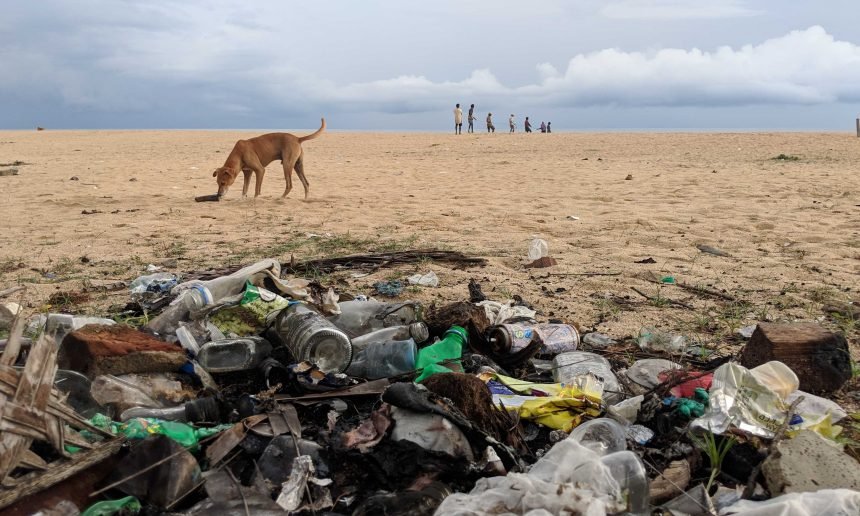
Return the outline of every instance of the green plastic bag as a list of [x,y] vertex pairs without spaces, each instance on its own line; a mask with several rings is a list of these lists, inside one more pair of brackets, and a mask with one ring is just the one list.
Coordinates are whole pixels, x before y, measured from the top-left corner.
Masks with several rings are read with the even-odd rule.
[[97,502],[90,506],[80,514],[83,516],[110,516],[118,512],[123,511],[127,513],[138,513],[141,509],[141,505],[138,499],[134,495],[116,500],[109,500]]
[[[440,362],[455,359],[461,359],[463,347],[468,341],[468,332],[463,328],[459,326],[452,326],[445,334],[443,339],[431,345],[419,350],[416,362],[416,368],[422,371],[415,381],[417,383],[422,381],[433,374],[454,372],[451,368],[441,365]],[[459,366],[459,362],[454,362]]]
[[153,418],[134,418],[119,426],[118,431],[131,439],[144,439],[148,436],[158,434],[165,435],[192,451],[196,450],[200,440],[230,428],[233,425],[225,424],[210,428],[196,428],[186,423],[162,420]]

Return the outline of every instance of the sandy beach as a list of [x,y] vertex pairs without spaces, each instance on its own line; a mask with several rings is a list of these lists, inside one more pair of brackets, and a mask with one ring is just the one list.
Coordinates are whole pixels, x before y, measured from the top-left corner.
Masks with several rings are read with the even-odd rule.
[[[193,197],[216,192],[212,171],[221,164],[235,141],[259,132],[217,131],[50,131],[0,131],[0,163],[22,162],[17,176],[0,177],[0,288],[26,284],[25,305],[31,310],[65,309],[78,313],[101,313],[128,300],[127,291],[97,288],[144,275],[147,264],[167,264],[170,271],[185,272],[275,257],[284,261],[395,249],[440,248],[488,258],[487,267],[458,270],[429,261],[354,279],[348,271],[320,279],[347,293],[371,293],[373,282],[434,270],[441,280],[438,289],[410,288],[403,296],[429,303],[466,299],[468,279],[478,279],[489,297],[501,301],[516,293],[535,306],[543,319],[557,318],[618,337],[634,334],[647,325],[686,333],[712,345],[730,345],[733,329],[760,320],[813,320],[848,332],[856,360],[858,327],[854,320],[826,315],[822,308],[835,302],[857,302],[860,267],[860,140],[847,133],[608,133],[524,134],[356,133],[331,131],[305,145],[305,167],[311,188],[306,202],[299,181],[286,201],[281,199],[285,181],[279,161],[269,165],[260,198],[242,199],[238,182],[221,203],[195,203]],[[534,237],[546,240],[556,267],[526,269],[528,244]],[[650,281],[670,276],[680,283],[723,293],[726,298]],[[701,252],[700,245],[708,245],[729,256]]]

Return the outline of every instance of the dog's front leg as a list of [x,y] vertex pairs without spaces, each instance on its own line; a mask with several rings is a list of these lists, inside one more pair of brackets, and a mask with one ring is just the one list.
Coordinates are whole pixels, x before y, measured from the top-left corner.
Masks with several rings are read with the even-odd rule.
[[263,180],[265,172],[265,168],[261,168],[255,171],[256,184],[255,185],[255,198],[260,196],[261,191],[261,187]]
[[252,171],[251,169],[243,169],[244,178],[242,194],[242,197],[246,197],[250,182]]

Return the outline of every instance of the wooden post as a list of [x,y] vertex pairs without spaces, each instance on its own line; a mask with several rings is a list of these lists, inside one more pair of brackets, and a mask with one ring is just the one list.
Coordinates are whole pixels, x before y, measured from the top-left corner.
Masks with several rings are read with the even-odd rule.
[[856,129],[857,137],[860,137],[860,118],[857,118],[856,121]]

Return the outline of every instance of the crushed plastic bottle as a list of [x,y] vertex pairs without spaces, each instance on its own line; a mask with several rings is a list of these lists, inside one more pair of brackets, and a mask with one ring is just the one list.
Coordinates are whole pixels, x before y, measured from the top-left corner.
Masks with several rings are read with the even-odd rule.
[[582,338],[583,345],[584,344],[594,348],[602,349],[613,345],[618,342],[606,335],[599,333],[593,332],[585,334]]
[[659,351],[671,353],[682,353],[688,346],[687,338],[681,335],[660,331],[654,328],[643,328],[640,332],[638,343],[641,349],[647,351]]

